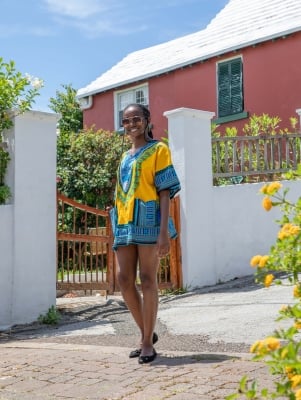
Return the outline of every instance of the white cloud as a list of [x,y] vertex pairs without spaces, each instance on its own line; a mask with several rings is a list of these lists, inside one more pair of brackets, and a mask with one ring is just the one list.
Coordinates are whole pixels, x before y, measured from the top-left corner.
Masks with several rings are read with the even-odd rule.
[[2,38],[16,36],[20,35],[25,36],[23,35],[31,36],[31,35],[39,37],[54,36],[54,33],[52,29],[46,27],[38,26],[30,26],[32,27],[26,26],[22,26],[19,24],[12,25],[14,24],[7,25],[1,24],[0,27],[0,37]]
[[109,1],[97,0],[44,0],[45,5],[49,11],[57,15],[73,18],[80,19],[85,19],[100,13],[107,11],[109,7]]
[[135,6],[135,12],[131,13],[131,8],[122,0],[43,0],[48,12],[51,14],[54,22],[64,28],[71,27],[81,32],[88,37],[93,38],[107,34],[114,35],[124,35],[143,31],[147,29],[145,22],[141,23],[141,16],[138,11],[139,17],[137,22],[137,9]]
[[0,37],[8,37],[13,36],[19,33],[20,28],[16,25],[9,25],[1,24],[0,27]]
[[119,35],[127,35],[132,33],[141,32],[146,30],[149,28],[145,25],[142,25],[134,27],[124,26],[116,26],[115,21],[111,20],[112,21],[99,21],[92,26],[88,24],[78,24],[78,28],[82,31],[89,37],[96,37],[102,34],[106,34]]

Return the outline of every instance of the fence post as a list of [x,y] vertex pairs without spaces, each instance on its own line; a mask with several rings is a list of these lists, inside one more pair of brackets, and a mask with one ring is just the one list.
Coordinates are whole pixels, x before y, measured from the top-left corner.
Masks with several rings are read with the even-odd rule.
[[[56,301],[56,126],[58,118],[57,114],[32,111],[19,115],[13,115],[14,126],[6,136],[11,157],[7,179],[7,183],[12,191],[12,204],[5,206],[12,214],[8,222],[7,232],[11,234],[11,255],[3,251],[3,256],[9,263],[10,279],[5,290],[0,293],[0,299],[5,295],[9,300],[10,312],[6,314],[6,321],[0,321],[3,326],[26,323],[36,320],[39,315],[46,313],[50,306],[55,305]],[[2,306],[0,301],[0,316]]]
[[168,137],[174,165],[180,179],[182,188],[180,193],[181,207],[181,237],[182,253],[183,285],[191,288],[216,284],[216,275],[214,255],[213,214],[213,194],[211,148],[211,119],[215,113],[185,108],[179,108],[164,113],[168,120]]

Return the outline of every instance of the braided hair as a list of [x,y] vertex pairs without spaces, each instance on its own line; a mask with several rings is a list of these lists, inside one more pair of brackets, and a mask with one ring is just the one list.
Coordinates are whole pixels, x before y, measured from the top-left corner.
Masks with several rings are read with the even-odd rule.
[[145,136],[146,140],[151,139],[153,139],[152,126],[152,124],[150,124],[150,112],[148,108],[142,104],[136,103],[130,103],[132,104],[128,104],[124,109],[123,112],[129,108],[132,107],[139,108],[147,122],[147,125],[145,129]]

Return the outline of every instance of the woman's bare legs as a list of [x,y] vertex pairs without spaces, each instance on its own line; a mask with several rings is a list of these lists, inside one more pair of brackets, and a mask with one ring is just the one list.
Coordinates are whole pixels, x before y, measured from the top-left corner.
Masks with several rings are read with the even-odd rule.
[[[141,332],[142,341],[141,356],[153,355],[153,332],[156,322],[158,306],[158,292],[157,279],[158,259],[156,246],[152,245],[140,245],[142,246],[128,245],[130,246],[119,247],[116,253],[118,264],[118,281],[122,295],[126,304]],[[139,259],[139,268],[143,301],[136,285],[137,263]]]
[[130,246],[119,247],[116,252],[116,255],[118,263],[118,272],[117,276],[122,296],[127,306],[133,317],[141,332],[141,336],[143,339],[144,330],[142,301],[141,296],[136,286],[137,265],[138,259],[138,253],[137,246],[133,245],[128,245]]
[[143,318],[144,330],[141,354],[141,356],[148,356],[153,354],[153,333],[157,318],[158,304],[158,288],[157,279],[158,261],[157,248],[153,245],[145,246],[147,245],[138,246],[139,272],[140,272],[141,287],[143,295]]

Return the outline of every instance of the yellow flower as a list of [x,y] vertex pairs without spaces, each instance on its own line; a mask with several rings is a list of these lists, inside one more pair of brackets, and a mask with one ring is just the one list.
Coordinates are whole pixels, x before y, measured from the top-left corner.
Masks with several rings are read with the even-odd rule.
[[268,185],[265,185],[262,187],[261,188],[259,191],[260,193],[267,194],[267,191]]
[[255,353],[260,352],[260,351],[263,347],[263,345],[262,341],[259,340],[257,341],[251,346],[250,351],[251,353]]
[[264,285],[265,287],[269,287],[272,283],[274,279],[274,275],[272,274],[268,274],[267,276],[266,274],[264,281]]
[[260,268],[266,267],[265,266],[269,258],[269,256],[268,255],[264,255],[264,257],[263,255],[259,261],[258,266]]
[[297,400],[301,400],[301,389],[298,389],[295,394],[295,399]]
[[282,186],[283,185],[279,182],[271,182],[273,183],[269,184],[266,190],[266,194],[272,195],[279,190]]
[[292,223],[288,223],[284,225],[283,228],[287,233],[289,237],[290,236],[297,235],[300,231],[300,227],[296,225],[290,224]]
[[297,235],[300,231],[300,227],[295,225],[293,225],[292,227],[291,225],[290,233],[293,235]]
[[279,349],[281,345],[280,346],[280,341],[276,338],[272,337],[268,337],[263,340],[259,340],[257,341],[251,346],[250,351],[252,353],[263,354],[267,352]]
[[262,202],[262,206],[266,211],[270,211],[272,207],[272,202],[270,198],[266,196],[266,197],[263,198]]
[[298,235],[300,231],[300,227],[298,225],[294,225],[290,223],[287,223],[283,225],[281,229],[278,233],[278,238],[281,240],[288,237],[296,235]]
[[278,339],[274,337],[267,337],[264,341],[263,343],[266,348],[267,346],[267,349],[272,351],[277,349],[280,348],[280,343],[279,339]]
[[294,369],[290,366],[286,366],[285,369],[286,374],[289,380],[290,379],[294,376]]
[[291,387],[294,388],[295,388],[301,384],[301,375],[295,375],[290,379],[291,381]]
[[253,267],[256,267],[259,263],[262,257],[261,255],[255,255],[255,257],[254,255],[250,261],[250,265]]
[[299,330],[301,329],[301,321],[300,320],[296,320],[294,324],[294,327]]
[[301,289],[300,285],[295,285],[293,289],[293,296],[297,298],[301,297]]
[[[281,358],[284,359],[288,354],[288,350],[287,348],[283,348],[281,351]],[[286,367],[286,373],[290,372],[292,371],[288,371],[290,367]]]

